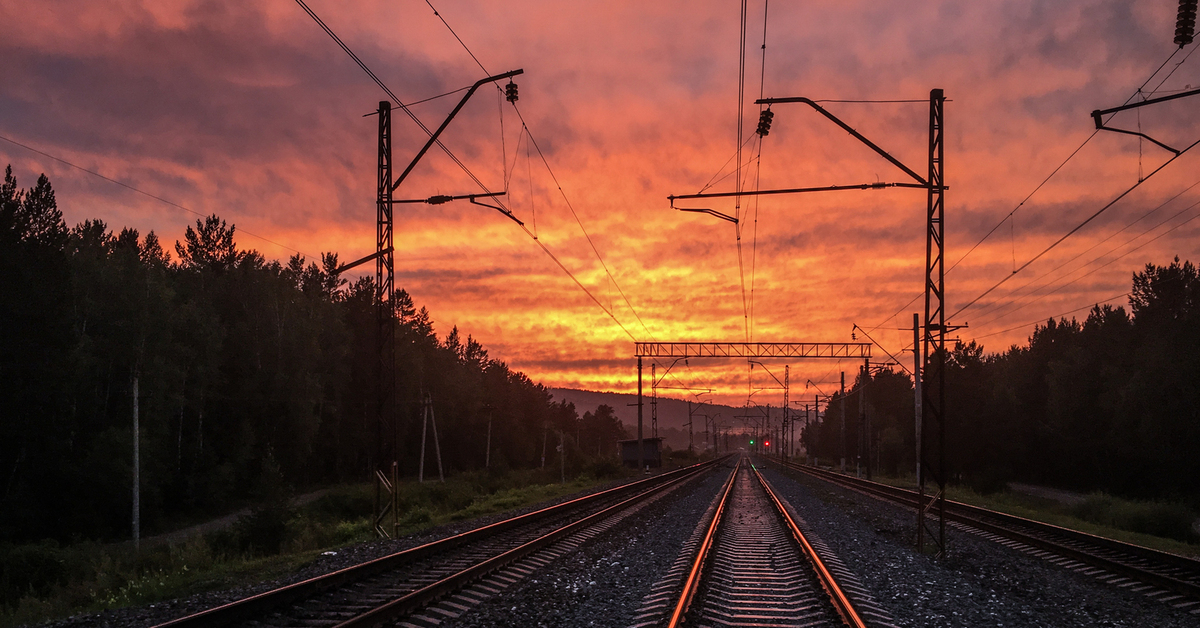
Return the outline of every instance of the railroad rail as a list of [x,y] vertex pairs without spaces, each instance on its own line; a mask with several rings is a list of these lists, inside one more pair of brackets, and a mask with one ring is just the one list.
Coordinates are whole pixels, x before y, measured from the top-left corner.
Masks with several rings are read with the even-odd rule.
[[321,625],[356,628],[397,622],[473,583],[582,531],[611,524],[612,519],[715,467],[722,459],[687,467],[552,506],[336,571],[163,623],[156,628],[189,628],[240,625],[302,626]]
[[[1200,561],[1156,550],[946,499],[946,523],[973,531],[993,539],[1024,545],[1037,556],[1054,558],[1070,567],[1076,566],[1069,563],[1092,567],[1087,572],[1113,584],[1130,588],[1181,608],[1200,607]],[[784,468],[796,471],[897,504],[916,509],[919,497],[916,492],[815,467],[771,459]]]
[[775,626],[846,625],[862,628],[866,625],[835,577],[771,487],[755,468],[744,459],[739,462],[719,495],[713,517],[701,542],[668,624],[672,628],[682,625]]

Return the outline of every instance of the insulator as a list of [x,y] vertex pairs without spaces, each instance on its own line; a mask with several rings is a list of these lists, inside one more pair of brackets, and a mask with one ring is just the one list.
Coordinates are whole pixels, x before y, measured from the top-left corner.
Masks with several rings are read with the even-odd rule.
[[770,128],[774,115],[774,114],[769,108],[760,113],[760,117],[756,131],[756,133],[762,136],[769,134]]
[[1177,23],[1174,42],[1181,48],[1193,42],[1197,12],[1198,0],[1180,0],[1179,5]]
[[454,199],[450,196],[446,195],[436,195],[429,197],[426,201],[426,203],[435,205],[439,204],[443,204],[451,201]]
[[516,84],[510,80],[505,88],[505,92],[506,100],[511,103],[515,103],[518,99],[518,88]]

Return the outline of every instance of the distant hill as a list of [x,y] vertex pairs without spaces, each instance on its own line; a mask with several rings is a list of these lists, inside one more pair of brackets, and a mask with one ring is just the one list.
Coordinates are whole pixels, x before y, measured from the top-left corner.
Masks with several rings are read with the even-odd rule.
[[[584,412],[594,412],[599,405],[604,404],[611,406],[617,416],[632,435],[636,435],[637,417],[636,394],[613,393],[560,388],[549,388],[555,401],[564,400],[573,403],[581,416]],[[659,396],[657,406],[659,435],[665,439],[665,444],[675,450],[688,448],[688,403],[684,400],[667,398]],[[741,425],[741,420],[733,418],[745,413],[745,409],[722,405],[706,405],[700,408],[693,401],[693,431],[694,447],[703,450],[707,438],[704,413],[714,416],[718,416],[722,425]],[[646,393],[643,397],[643,434],[647,437],[651,436],[651,397]]]

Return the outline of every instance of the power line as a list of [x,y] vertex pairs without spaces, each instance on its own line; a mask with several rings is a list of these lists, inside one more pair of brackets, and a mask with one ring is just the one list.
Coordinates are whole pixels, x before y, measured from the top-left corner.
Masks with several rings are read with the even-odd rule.
[[[203,218],[207,218],[208,216],[179,204],[94,171],[75,164],[66,160],[10,138],[0,135],[0,139],[68,166],[92,175],[137,193]],[[299,250],[242,229],[242,233],[266,242],[308,257],[312,256]]]
[[[982,325],[988,324],[1009,315],[1030,304],[1057,292],[1134,253],[1190,222],[1200,216],[1195,216],[1170,228],[1157,236],[1118,256],[1082,275],[1060,286],[1054,290],[1038,297],[1003,315],[995,317]],[[1124,243],[1115,247],[1108,252],[1092,260],[1089,264],[1094,262],[1124,246],[1131,243],[1142,236],[1200,205],[1200,200],[1183,209],[1154,226],[1131,238]]]
[[[1052,319],[1060,317],[1086,309],[1089,309],[1116,299],[1129,296],[1131,292],[1127,292],[1097,302],[1093,304],[1091,304],[1048,317],[1048,319]],[[1013,331],[1034,324],[1040,323],[1047,319],[1043,319],[1039,319],[1021,324],[1007,329],[974,337],[979,339]]]
[[[1120,234],[1139,222],[1147,218],[1187,192],[1200,185],[1200,181],[1197,181],[1160,204],[1088,248],[1043,274],[1042,276],[1031,280],[1019,288],[1010,293],[1010,297],[1014,297],[1019,291],[1032,285],[1040,279],[1046,278],[1067,265]],[[976,314],[982,316],[1016,303],[1016,299],[1006,303],[999,303],[981,310]],[[1154,229],[1164,223],[1160,223],[1142,232],[1130,240],[1109,251],[1110,253]],[[1072,273],[1081,270],[1101,258],[1102,255],[1085,263],[1070,273],[1058,278],[1058,280],[1063,280]],[[1028,294],[1034,294],[1037,289],[1043,289],[1053,284],[1055,280],[1050,280]],[[1016,311],[1012,310],[989,320],[995,320]],[[1031,301],[1027,301],[1026,305],[1041,298],[1037,297]],[[1023,305],[1015,309],[1022,309]]]
[[[607,276],[643,329],[653,340],[658,341],[634,307],[607,265],[566,193],[524,119],[519,107],[514,102],[513,107],[522,123],[522,129],[527,140],[526,147],[533,146],[580,229]],[[538,237],[536,232],[532,233],[522,225],[522,229],[529,235],[590,298],[609,315],[628,336],[636,342],[636,338],[615,316],[611,309],[604,306],[565,266]],[[448,22],[432,4],[430,0],[425,0],[428,6],[459,43],[480,69],[490,74],[486,68]],[[531,194],[531,208],[533,202],[532,181],[530,176]],[[676,376],[672,374],[673,378],[683,386]]]
[[1174,161],[1200,143],[1200,139],[1185,148],[1178,154],[1173,156],[1145,177],[1126,190],[1040,252],[1021,266],[960,308],[950,318],[954,317],[1003,284],[1071,236],[1114,205],[1123,198]]
[[[1035,194],[1069,162],[1097,135],[1100,129],[1094,129],[1090,135],[1061,163],[1046,177],[1000,221],[986,234],[954,263],[946,272],[950,273],[968,256],[993,234],[997,229],[1007,221]],[[1143,83],[1136,91],[1127,98],[1124,104],[1128,104],[1135,99],[1157,74],[1175,57],[1179,49],[1174,49],[1171,54]],[[1174,68],[1163,80],[1163,82],[1173,74]],[[1111,120],[1117,113],[1113,113],[1107,120]]]

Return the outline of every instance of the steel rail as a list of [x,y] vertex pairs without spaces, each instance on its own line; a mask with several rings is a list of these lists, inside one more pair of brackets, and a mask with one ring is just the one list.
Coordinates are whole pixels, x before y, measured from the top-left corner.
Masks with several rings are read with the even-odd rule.
[[468,583],[510,564],[532,553],[623,510],[634,504],[703,472],[714,462],[688,467],[689,473],[680,475],[593,514],[561,527],[550,533],[459,572],[336,625],[335,628],[365,628],[379,626],[414,612],[444,596],[456,591]]
[[[799,546],[834,608],[846,625],[855,628],[866,628],[866,624],[832,574],[792,517],[783,503],[754,465],[749,464],[750,469],[767,496],[777,514]],[[698,549],[690,571],[666,628],[678,628],[682,625],[700,587],[704,572],[714,545],[717,533],[723,522],[733,485],[740,471],[743,460],[739,460],[721,494],[712,520]]]
[[866,628],[865,622],[853,607],[849,599],[823,561],[801,531],[781,501],[757,468],[751,465],[753,472],[788,528],[803,550],[817,574],[819,580],[845,623],[854,628]]
[[682,621],[699,587],[702,571],[724,512],[732,487],[742,463],[741,458],[726,482],[713,518],[707,530],[704,538],[698,550],[697,557],[693,563],[679,600],[668,623],[668,628],[677,628]]
[[[946,519],[1016,541],[1195,599],[1200,599],[1200,561],[1120,541],[946,499]],[[917,493],[905,489],[793,463],[772,460],[784,467],[915,509],[919,503]],[[1161,568],[1190,572],[1191,579],[1183,580],[1064,544],[1070,543],[1091,548],[1095,551],[1122,554],[1128,560],[1141,561]],[[1062,543],[1036,535],[1039,534],[1061,538]]]
[[716,465],[719,459],[686,467],[544,508],[449,537],[258,594],[159,624],[154,628],[205,628],[223,626],[239,621],[259,616],[279,607],[388,571],[500,534],[517,527],[630,492],[644,495],[648,486],[652,491],[657,483],[667,485]]

